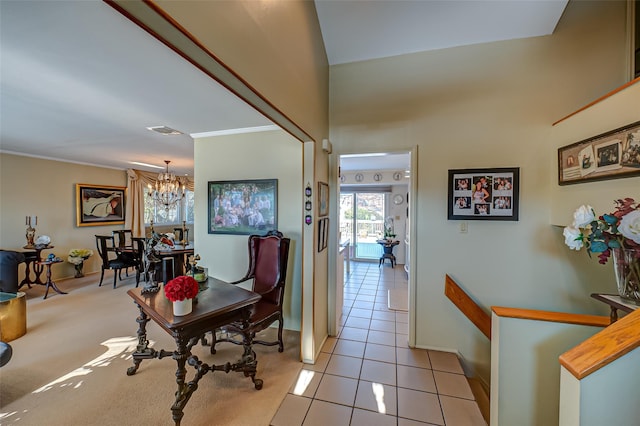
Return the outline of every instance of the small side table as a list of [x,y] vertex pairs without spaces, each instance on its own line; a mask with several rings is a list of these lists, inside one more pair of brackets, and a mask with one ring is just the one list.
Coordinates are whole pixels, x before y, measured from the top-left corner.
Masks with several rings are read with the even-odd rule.
[[46,286],[46,290],[43,299],[46,299],[48,294],[49,288],[51,288],[59,294],[68,294],[65,292],[60,290],[56,285],[51,279],[51,266],[54,264],[61,263],[64,261],[60,260],[54,260],[50,261],[46,260],[38,261],[34,262],[41,267],[46,267],[46,283],[42,284]]
[[400,243],[398,240],[377,240],[375,241],[383,247],[383,254],[379,260],[379,268],[383,264],[385,259],[389,259],[393,268],[396,263],[396,259],[393,253],[393,248]]
[[610,306],[610,314],[611,324],[618,320],[618,315],[617,310],[619,309],[624,312],[630,313],[637,309],[639,309],[640,307],[624,300],[618,295],[611,294],[607,294],[593,293],[591,297],[607,304]]

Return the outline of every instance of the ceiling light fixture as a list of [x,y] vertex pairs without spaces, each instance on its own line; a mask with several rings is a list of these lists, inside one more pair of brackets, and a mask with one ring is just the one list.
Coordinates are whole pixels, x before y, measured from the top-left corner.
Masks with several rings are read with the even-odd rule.
[[166,171],[159,174],[154,189],[149,183],[149,196],[159,205],[163,206],[166,212],[168,211],[176,205],[185,195],[185,188],[181,181],[172,173],[170,173],[168,169],[170,161],[165,159],[166,167]]
[[184,133],[166,126],[155,126],[153,127],[146,127],[148,130],[156,132],[165,135],[179,135]]

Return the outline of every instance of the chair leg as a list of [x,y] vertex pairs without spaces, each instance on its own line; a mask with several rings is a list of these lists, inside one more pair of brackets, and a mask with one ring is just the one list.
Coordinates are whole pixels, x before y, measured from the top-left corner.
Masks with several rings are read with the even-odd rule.
[[116,269],[115,271],[114,269],[114,277],[113,286],[114,290],[116,288],[116,284],[119,272],[120,272],[120,269]]
[[283,316],[281,312],[278,322],[279,320],[278,335],[278,340],[279,346],[278,350],[281,354],[284,351],[283,338],[282,339],[283,329]]
[[101,271],[101,276],[99,286],[101,286],[103,281],[104,273],[104,268],[102,268]]
[[217,330],[212,330],[212,339],[210,353],[212,354],[216,354],[215,346],[218,340],[217,339]]

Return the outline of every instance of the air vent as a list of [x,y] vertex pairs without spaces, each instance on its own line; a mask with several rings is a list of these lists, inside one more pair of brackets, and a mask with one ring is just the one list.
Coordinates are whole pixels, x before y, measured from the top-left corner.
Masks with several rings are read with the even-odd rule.
[[160,133],[164,135],[178,135],[183,134],[183,133],[177,130],[164,126],[156,126],[154,127],[147,127],[148,130],[154,131]]

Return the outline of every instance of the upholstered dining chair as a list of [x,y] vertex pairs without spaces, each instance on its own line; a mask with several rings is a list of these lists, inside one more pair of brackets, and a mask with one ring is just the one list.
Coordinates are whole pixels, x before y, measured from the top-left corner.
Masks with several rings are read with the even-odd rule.
[[119,276],[122,281],[121,274],[121,270],[130,267],[136,268],[136,286],[138,286],[140,278],[140,262],[139,260],[142,255],[139,248],[139,244],[127,250],[127,252],[123,252],[124,249],[117,247],[113,236],[107,236],[95,235],[98,253],[102,261],[101,270],[101,274],[99,286],[101,286],[104,278],[104,271],[107,269],[114,270],[114,275],[113,288],[116,288],[116,284]]
[[[241,279],[230,284],[237,284],[252,280],[251,290],[263,296],[254,306],[247,326],[240,322],[235,322],[221,328],[219,337],[214,329],[213,334],[213,340],[211,346],[211,354],[216,353],[215,346],[217,342],[229,342],[240,345],[244,343],[227,336],[239,333],[254,343],[271,346],[278,345],[278,351],[283,353],[284,347],[282,336],[283,328],[283,302],[285,287],[290,239],[285,237],[279,231],[270,231],[266,236],[253,235],[249,236],[248,244],[249,254],[249,267],[245,276]],[[274,321],[278,321],[278,336],[277,341],[269,342],[254,340],[255,334],[270,326]],[[224,333],[227,337],[221,338]]]

